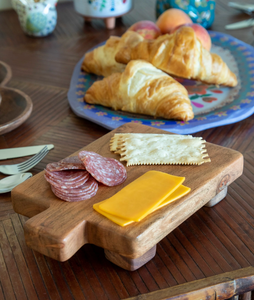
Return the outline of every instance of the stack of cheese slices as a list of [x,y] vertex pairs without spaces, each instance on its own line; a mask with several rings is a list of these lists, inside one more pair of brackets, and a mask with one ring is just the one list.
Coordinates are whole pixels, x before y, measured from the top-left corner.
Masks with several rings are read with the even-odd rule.
[[185,178],[171,175],[163,172],[155,171],[149,171],[144,174],[132,182],[110,198],[99,203],[94,204],[93,207],[96,211],[103,215],[115,223],[121,226],[125,226],[134,222],[138,222],[144,219],[149,214],[189,193],[190,189],[182,184]]

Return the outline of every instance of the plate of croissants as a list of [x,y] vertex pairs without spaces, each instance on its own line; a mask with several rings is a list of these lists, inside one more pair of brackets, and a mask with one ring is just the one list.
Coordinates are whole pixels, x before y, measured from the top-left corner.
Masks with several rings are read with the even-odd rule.
[[254,54],[253,47],[227,34],[209,31],[213,46],[209,52],[203,47],[192,28],[183,26],[173,33],[160,36],[153,40],[146,39],[136,32],[127,30],[121,37],[112,36],[106,41],[87,52],[76,65],[71,80],[68,96],[69,104],[76,115],[85,118],[111,130],[129,122],[138,123],[158,128],[179,134],[191,134],[199,131],[240,121],[250,116],[254,111]]

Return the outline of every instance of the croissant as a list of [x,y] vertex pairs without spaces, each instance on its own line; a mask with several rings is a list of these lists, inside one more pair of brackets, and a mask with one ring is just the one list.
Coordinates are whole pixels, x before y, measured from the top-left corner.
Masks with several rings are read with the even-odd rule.
[[[120,37],[112,36],[107,40],[106,44],[95,49],[85,54],[81,69],[88,73],[92,73],[97,75],[106,77],[116,72],[122,72],[125,68],[125,64],[119,63],[115,61],[115,56],[118,51],[121,47],[131,45],[135,45],[143,39],[139,34],[134,36],[128,31],[123,42]],[[122,43],[124,42],[124,45]]]
[[94,82],[92,86],[86,92],[84,99],[87,103],[94,104],[98,104],[112,108],[115,110],[120,110],[133,113],[143,114],[170,119],[184,120],[185,121],[192,119],[194,116],[192,109],[190,100],[186,89],[174,79],[162,71],[156,68],[151,64],[142,60],[134,60],[128,63],[123,73],[115,73],[99,81]]
[[[237,85],[237,79],[235,75],[228,67],[221,57],[206,50],[202,45],[192,28],[183,26],[172,34],[166,34],[161,36],[154,40],[148,40],[144,39],[134,46],[126,45],[119,49],[114,59],[118,62],[127,64],[130,60],[141,59],[145,60],[151,63],[156,67],[173,76],[174,76],[201,81],[209,84],[230,86],[232,87]],[[121,45],[124,45],[125,33],[122,37]],[[133,36],[138,33],[132,32]]]

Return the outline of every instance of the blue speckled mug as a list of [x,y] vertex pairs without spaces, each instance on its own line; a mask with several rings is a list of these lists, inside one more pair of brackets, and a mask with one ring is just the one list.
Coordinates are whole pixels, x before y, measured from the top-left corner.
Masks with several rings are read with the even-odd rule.
[[209,28],[212,24],[214,20],[215,12],[215,0],[157,0],[156,3],[156,14],[157,18],[166,10],[170,8],[175,8],[183,10],[184,12],[188,14],[188,15],[194,23],[197,23],[201,25],[206,28]]

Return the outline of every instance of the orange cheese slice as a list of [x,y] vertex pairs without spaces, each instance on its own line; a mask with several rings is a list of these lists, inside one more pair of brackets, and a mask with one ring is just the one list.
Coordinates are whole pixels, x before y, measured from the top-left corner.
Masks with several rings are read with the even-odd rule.
[[180,177],[157,171],[149,171],[144,174],[132,182],[110,198],[104,201],[99,204],[99,209],[107,213],[127,220],[134,221],[140,221],[150,213],[157,207],[171,194],[180,186],[185,179],[184,177]]
[[[181,185],[171,194],[158,206],[154,208],[152,212],[153,212],[167,205],[184,196],[188,193],[189,193],[191,189],[188,187]],[[103,215],[115,223],[121,226],[126,226],[134,222],[134,221],[121,218],[105,212],[100,209],[99,206],[105,201],[107,201],[108,200],[104,200],[103,202],[97,203],[93,205],[93,208],[99,213]]]
[[94,204],[93,207],[96,211],[110,220],[117,224],[121,226],[125,226],[130,224],[134,222],[131,220],[127,220],[123,218],[118,217],[110,214],[103,211],[99,208],[99,205],[105,201],[107,200],[105,200],[99,203]]

